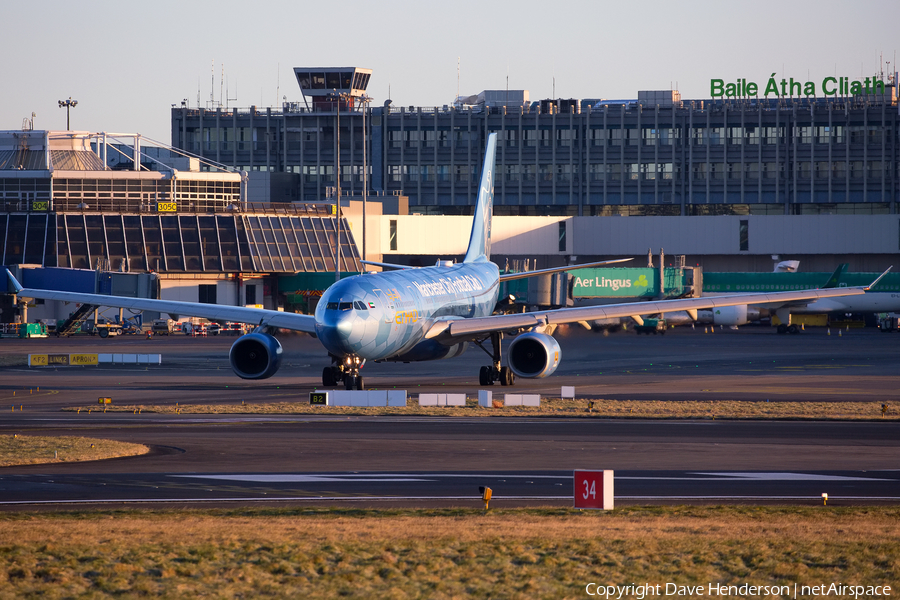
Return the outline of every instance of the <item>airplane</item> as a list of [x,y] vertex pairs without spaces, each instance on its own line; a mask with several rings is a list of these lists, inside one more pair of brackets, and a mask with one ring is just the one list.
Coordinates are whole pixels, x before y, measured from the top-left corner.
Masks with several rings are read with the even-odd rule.
[[[822,298],[812,300],[792,302],[779,307],[775,310],[765,310],[765,307],[750,305],[727,307],[713,311],[711,316],[713,324],[733,326],[744,325],[765,315],[775,314],[780,322],[776,330],[779,334],[800,332],[800,328],[790,322],[791,315],[809,314],[885,312],[900,312],[900,294],[895,291],[872,291],[862,296]],[[753,283],[772,289],[790,287],[792,279],[799,276],[795,271],[800,261],[792,261],[796,264],[790,273],[778,271],[768,274],[760,274],[754,277]],[[848,263],[841,263],[822,286],[822,288],[838,288],[846,285]],[[742,283],[738,281],[731,285],[738,286]],[[891,270],[891,265],[885,273]],[[858,274],[855,279],[859,280]]]
[[[492,360],[479,371],[479,385],[513,385],[516,378],[539,378],[551,375],[560,365],[561,348],[552,334],[558,325],[606,318],[702,309],[737,305],[779,303],[820,298],[864,294],[867,288],[859,287],[695,298],[497,314],[499,285],[503,281],[631,260],[620,259],[520,273],[500,274],[498,266],[490,260],[495,158],[497,133],[489,135],[467,252],[461,263],[440,260],[432,267],[414,267],[377,263],[388,270],[349,277],[332,284],[323,294],[313,316],[264,309],[23,288],[8,271],[15,293],[24,297],[150,311],[257,325],[254,331],[235,340],[228,354],[234,374],[249,380],[269,378],[278,371],[282,358],[282,346],[271,332],[280,328],[315,334],[328,353],[332,364],[323,368],[322,383],[327,387],[343,384],[346,389],[365,389],[360,370],[367,361],[407,362],[451,358],[461,355],[471,342],[486,352]],[[502,365],[501,341],[505,334],[515,336],[508,348],[507,366]]]

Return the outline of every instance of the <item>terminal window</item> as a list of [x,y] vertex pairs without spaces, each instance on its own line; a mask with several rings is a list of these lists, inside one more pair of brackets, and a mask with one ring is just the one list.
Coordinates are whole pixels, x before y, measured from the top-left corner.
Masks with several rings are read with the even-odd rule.
[[217,302],[217,288],[216,284],[210,284],[208,285],[202,284],[198,286],[199,290],[199,303],[216,304]]
[[739,247],[740,251],[749,251],[749,226],[748,228],[749,220],[740,220],[739,225]]

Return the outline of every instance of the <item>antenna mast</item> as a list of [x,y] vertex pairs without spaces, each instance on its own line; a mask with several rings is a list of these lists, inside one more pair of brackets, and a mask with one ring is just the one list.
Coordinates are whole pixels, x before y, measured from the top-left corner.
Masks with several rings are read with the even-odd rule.
[[[229,101],[237,101],[237,97],[231,98],[229,92],[228,84],[226,83],[225,86],[225,107],[227,110]],[[227,78],[225,76],[225,68],[223,62],[223,77],[225,80],[227,83]],[[235,84],[236,90],[237,95],[237,84]]]

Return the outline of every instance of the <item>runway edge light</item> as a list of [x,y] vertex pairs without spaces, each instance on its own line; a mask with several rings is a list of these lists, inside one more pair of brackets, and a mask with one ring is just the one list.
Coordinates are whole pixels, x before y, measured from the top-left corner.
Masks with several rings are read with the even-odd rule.
[[481,499],[484,503],[484,510],[489,510],[489,503],[491,499],[492,495],[492,489],[488,487],[483,486],[479,486],[479,492],[482,494]]

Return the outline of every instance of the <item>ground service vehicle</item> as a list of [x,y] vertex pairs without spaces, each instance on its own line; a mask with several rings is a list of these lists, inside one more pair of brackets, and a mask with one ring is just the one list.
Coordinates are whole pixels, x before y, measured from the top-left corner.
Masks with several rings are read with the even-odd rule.
[[634,327],[637,334],[645,333],[649,335],[651,334],[660,334],[664,335],[667,329],[667,323],[665,319],[661,318],[647,318],[642,321],[644,321],[643,325],[638,325]]
[[151,326],[151,330],[154,335],[169,335],[173,333],[175,326],[175,321],[171,319],[157,319],[152,322]]

